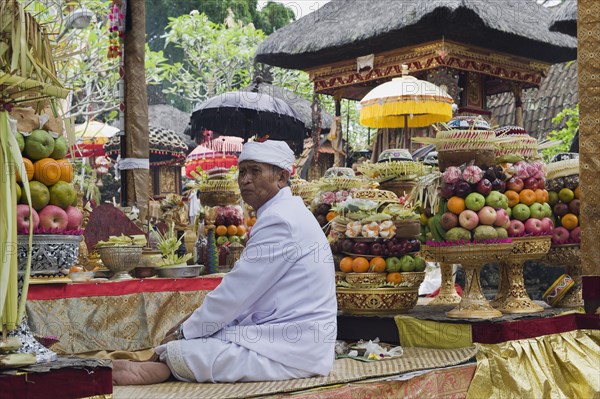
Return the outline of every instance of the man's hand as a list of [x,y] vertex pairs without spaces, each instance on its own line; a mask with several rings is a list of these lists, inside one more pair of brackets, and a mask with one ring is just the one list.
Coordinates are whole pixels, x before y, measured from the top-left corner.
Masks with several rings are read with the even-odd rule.
[[174,335],[175,333],[183,323],[184,322],[192,315],[190,314],[184,318],[167,332],[164,339],[162,340],[160,344],[163,345],[169,342],[176,340],[176,338]]

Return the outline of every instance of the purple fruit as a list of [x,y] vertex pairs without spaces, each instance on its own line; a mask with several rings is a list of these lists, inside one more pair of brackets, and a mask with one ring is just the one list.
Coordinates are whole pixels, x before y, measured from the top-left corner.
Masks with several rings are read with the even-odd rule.
[[[440,223],[441,227],[445,230],[447,231],[457,226],[458,224],[458,216],[450,212],[446,212],[441,216]],[[486,180],[485,178],[481,181]]]
[[365,255],[368,254],[369,248],[368,244],[363,242],[356,242],[353,247],[353,253],[361,255]]
[[391,240],[392,243],[394,244],[398,244],[402,241],[397,237],[393,237]]
[[560,202],[554,205],[553,211],[554,215],[561,217],[565,215],[569,212],[569,208],[567,204]]
[[472,192],[471,185],[467,182],[463,180],[462,180],[455,184],[455,186],[454,191],[456,195],[462,198],[466,198],[466,196]]
[[380,256],[383,252],[384,247],[382,244],[378,243],[373,243],[370,248],[370,251],[372,255]]
[[487,196],[492,190],[492,184],[488,179],[484,178],[477,183],[476,187],[476,191],[481,194],[485,196]]
[[344,252],[352,252],[353,247],[354,243],[351,239],[344,239],[341,244],[341,250]]
[[491,182],[492,186],[492,188],[494,191],[498,191],[502,193],[504,193],[506,190],[506,185],[504,181],[498,178],[497,178]]
[[388,248],[384,246],[384,248],[381,255],[384,257],[387,257],[391,256],[390,252]]
[[450,183],[443,183],[443,184],[441,188],[440,193],[443,198],[448,199],[454,196],[454,185]]

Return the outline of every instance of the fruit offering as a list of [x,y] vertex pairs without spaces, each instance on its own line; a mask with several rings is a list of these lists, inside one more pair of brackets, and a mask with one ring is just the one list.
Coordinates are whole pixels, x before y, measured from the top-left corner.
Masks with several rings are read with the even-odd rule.
[[17,201],[21,203],[17,208],[17,229],[19,234],[27,233],[29,225],[29,206],[31,205],[32,220],[34,233],[78,234],[83,221],[83,213],[76,207],[78,198],[76,191],[70,183],[73,179],[73,167],[69,160],[64,158],[67,153],[67,142],[63,136],[55,137],[45,130],[37,129],[29,133],[17,133],[17,140],[22,151],[24,163],[31,192],[31,204],[28,204],[25,195],[19,195],[22,191],[21,183],[23,178],[17,174]]
[[576,243],[580,243],[580,209],[581,203],[580,199],[579,176],[579,164],[578,159],[566,159],[548,164],[548,179],[547,183],[549,202],[556,222],[556,226],[553,231],[552,236],[552,243],[556,245],[563,244]]
[[242,207],[238,205],[228,205],[226,206],[219,206],[215,207],[216,214],[215,223],[215,233],[217,237],[216,242],[219,247],[228,243],[243,243],[246,237],[247,228],[244,219]]

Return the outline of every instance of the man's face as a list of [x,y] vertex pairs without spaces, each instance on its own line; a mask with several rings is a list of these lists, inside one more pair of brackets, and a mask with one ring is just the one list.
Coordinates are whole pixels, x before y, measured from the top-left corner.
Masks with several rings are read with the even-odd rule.
[[239,166],[238,182],[243,200],[257,210],[265,203],[276,195],[281,188],[285,187],[287,180],[287,171],[283,170],[279,170],[268,164],[251,161],[242,161]]

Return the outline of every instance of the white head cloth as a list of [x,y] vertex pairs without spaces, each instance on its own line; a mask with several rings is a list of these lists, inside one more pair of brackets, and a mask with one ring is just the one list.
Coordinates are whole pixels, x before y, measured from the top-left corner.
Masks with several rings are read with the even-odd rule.
[[294,153],[285,141],[267,140],[263,142],[249,142],[244,145],[241,153],[238,159],[238,163],[245,161],[253,161],[277,166],[283,169],[288,170],[291,174],[293,164],[295,160]]

